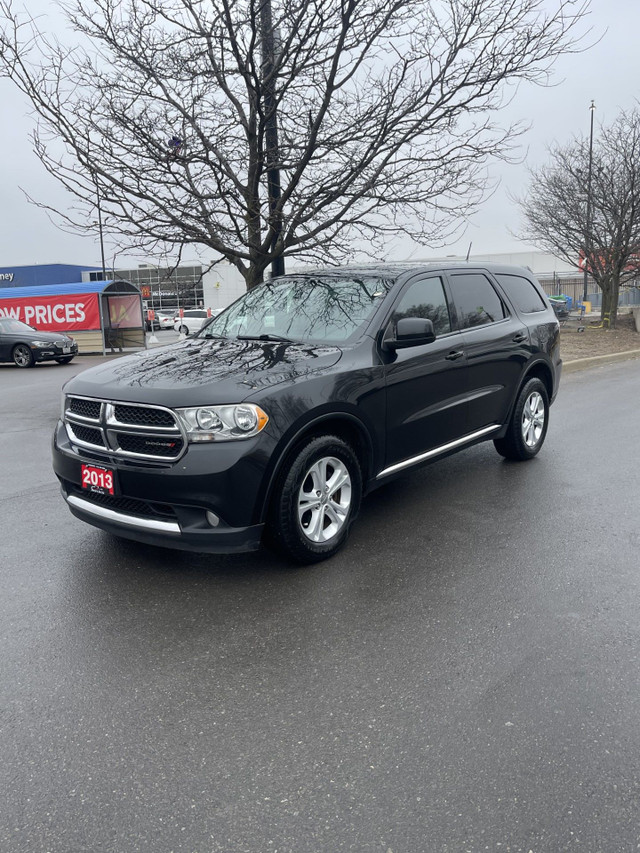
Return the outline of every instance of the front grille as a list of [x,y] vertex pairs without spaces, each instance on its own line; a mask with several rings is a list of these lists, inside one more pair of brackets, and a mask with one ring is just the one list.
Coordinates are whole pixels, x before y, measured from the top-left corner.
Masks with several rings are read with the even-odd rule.
[[98,420],[100,416],[101,408],[100,402],[92,400],[88,400],[80,398],[72,398],[70,400],[68,409],[69,411],[82,417],[90,418],[94,420]]
[[168,504],[145,501],[133,498],[100,494],[82,489],[69,482],[65,481],[65,486],[68,493],[76,495],[82,499],[104,507],[132,515],[149,518],[176,519],[176,514],[172,506]]
[[104,447],[105,445],[102,433],[97,429],[85,426],[81,424],[73,423],[71,426],[74,436],[81,441],[98,446]]
[[177,417],[171,410],[158,406],[139,404],[133,405],[118,401],[69,396],[66,402],[65,420],[71,441],[93,445],[94,452],[138,463],[145,459],[156,464],[175,462],[186,450],[185,436]]
[[123,450],[131,453],[142,454],[147,456],[166,457],[176,457],[180,455],[183,447],[183,442],[181,438],[177,437],[146,436],[135,434],[118,432],[116,435],[119,447]]
[[120,404],[116,404],[114,408],[115,418],[119,423],[159,427],[175,427],[175,421],[173,416],[169,411],[139,406],[128,406]]

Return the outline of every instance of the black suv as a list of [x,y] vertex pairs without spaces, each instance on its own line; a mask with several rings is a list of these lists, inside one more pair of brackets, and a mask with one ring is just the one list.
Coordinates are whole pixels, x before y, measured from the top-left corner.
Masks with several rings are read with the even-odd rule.
[[54,435],[54,467],[72,514],[114,534],[157,545],[218,553],[256,549],[263,538],[297,561],[314,562],[332,555],[345,541],[364,494],[402,472],[490,438],[501,455],[518,461],[532,458],[542,447],[561,372],[558,321],[540,286],[528,271],[511,266],[453,266],[338,268],[276,278],[247,293],[192,337],[176,344],[105,363],[71,379],[64,388],[63,416]]

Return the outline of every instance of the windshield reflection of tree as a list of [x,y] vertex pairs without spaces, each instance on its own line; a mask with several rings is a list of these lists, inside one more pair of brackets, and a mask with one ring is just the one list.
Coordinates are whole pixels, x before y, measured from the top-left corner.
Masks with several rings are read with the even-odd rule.
[[362,279],[310,278],[305,277],[272,286],[268,283],[252,292],[208,327],[203,336],[226,336],[270,334],[305,341],[345,341],[370,317],[389,287],[389,283],[379,278]]

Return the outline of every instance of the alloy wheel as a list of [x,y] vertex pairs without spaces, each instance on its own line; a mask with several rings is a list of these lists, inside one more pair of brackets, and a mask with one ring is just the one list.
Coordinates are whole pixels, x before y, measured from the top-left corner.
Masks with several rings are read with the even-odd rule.
[[26,367],[30,365],[33,359],[32,353],[26,345],[20,344],[15,347],[13,354],[14,363],[20,367]]
[[343,527],[347,519],[351,503],[352,487],[350,474],[345,464],[335,457],[323,457],[315,462],[307,472],[298,493],[298,517],[303,534],[312,542],[318,544],[324,543],[335,537]]
[[541,395],[537,390],[530,394],[525,403],[522,416],[522,436],[525,444],[530,448],[535,447],[539,442],[544,429],[545,417],[545,406],[544,401]]

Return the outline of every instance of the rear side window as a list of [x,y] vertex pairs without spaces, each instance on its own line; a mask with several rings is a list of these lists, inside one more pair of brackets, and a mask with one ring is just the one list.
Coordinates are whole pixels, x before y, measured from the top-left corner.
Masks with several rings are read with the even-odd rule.
[[546,310],[547,306],[543,299],[531,281],[522,276],[507,274],[497,274],[496,277],[515,306],[520,313],[533,313]]
[[487,277],[479,273],[451,274],[451,289],[458,316],[459,325],[461,329],[473,328],[502,320],[506,315],[502,301]]
[[428,319],[432,321],[436,335],[446,334],[451,331],[451,325],[449,313],[442,282],[439,277],[432,277],[418,281],[409,286],[400,299],[394,311],[392,320],[395,324],[400,319],[408,317],[415,317]]

